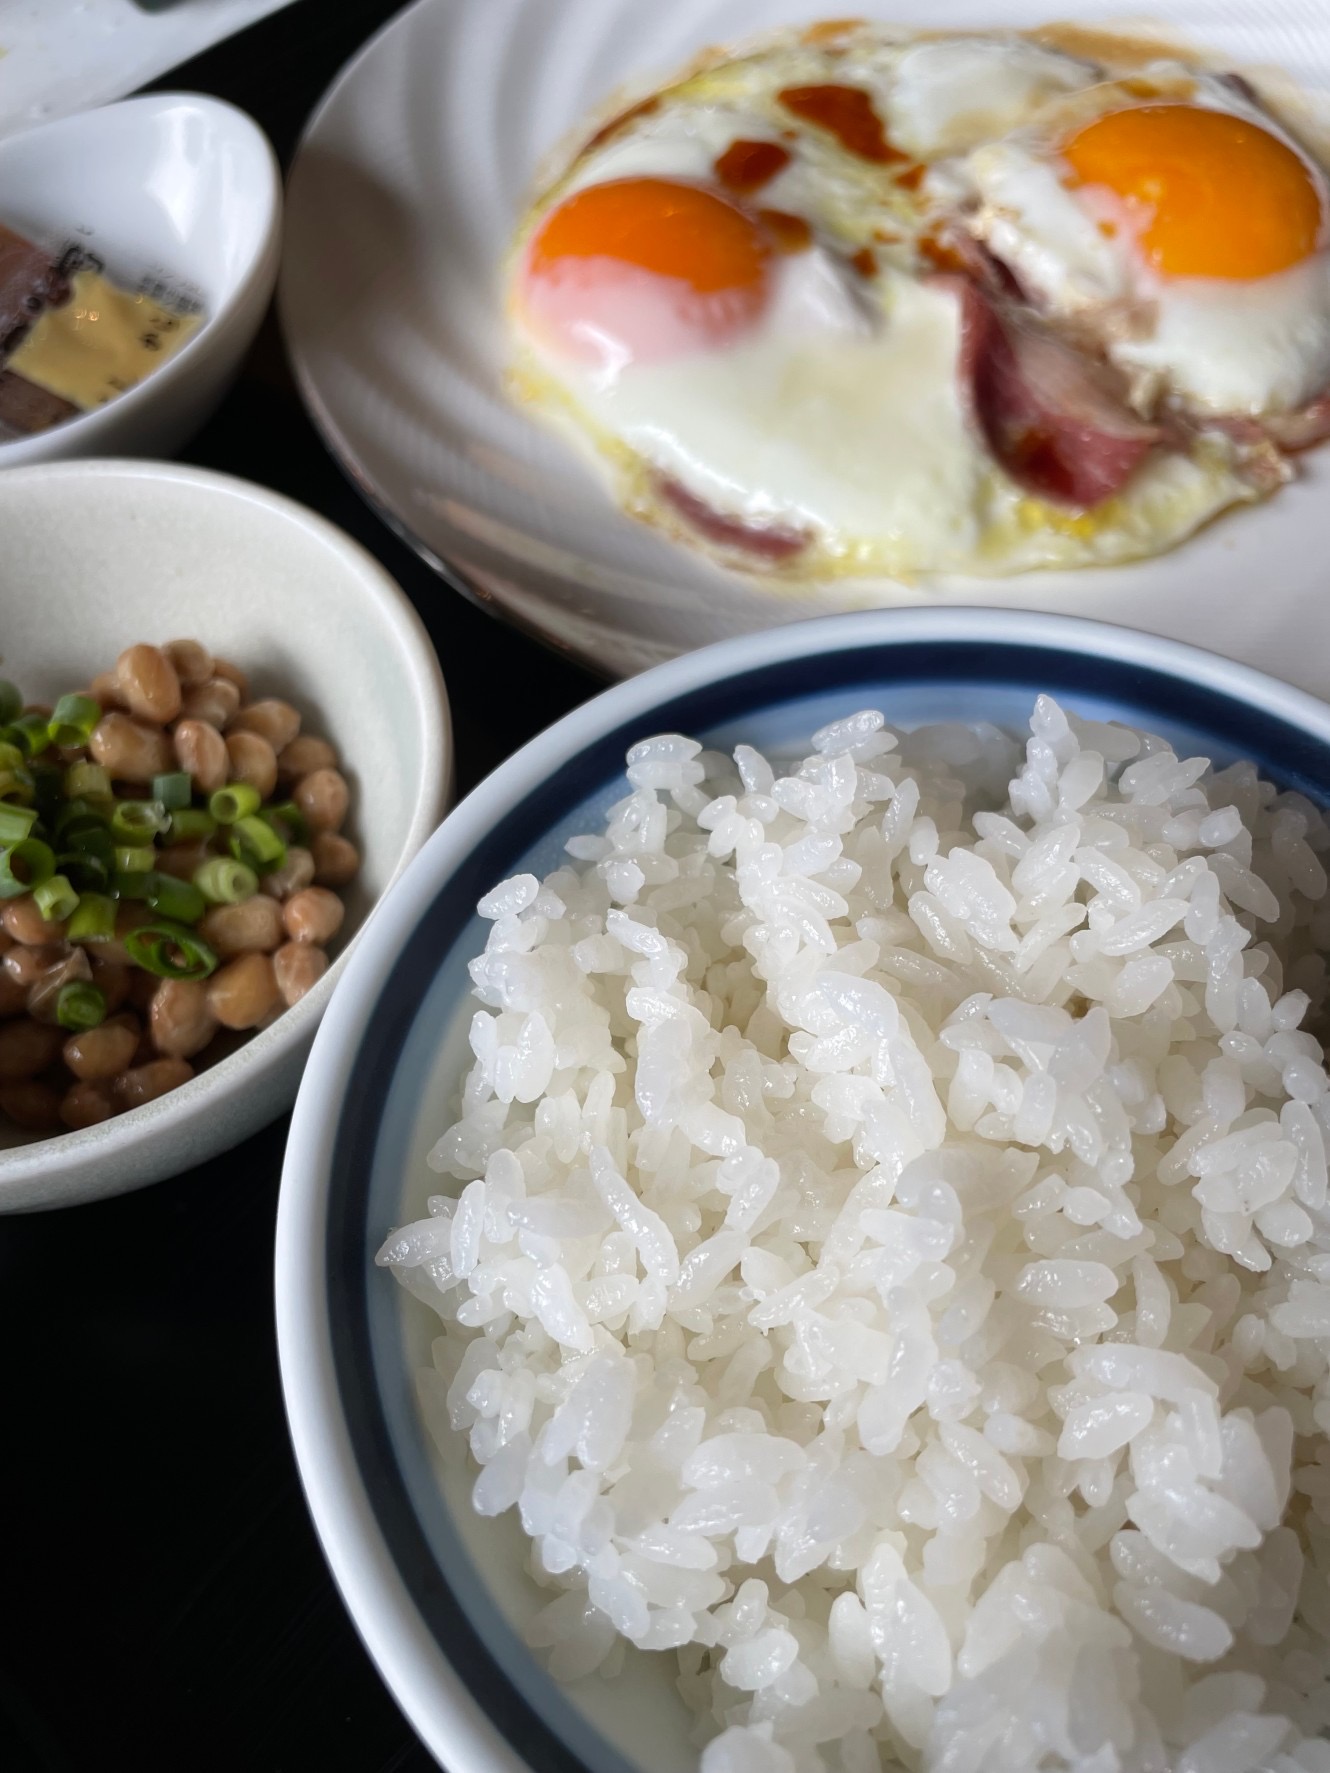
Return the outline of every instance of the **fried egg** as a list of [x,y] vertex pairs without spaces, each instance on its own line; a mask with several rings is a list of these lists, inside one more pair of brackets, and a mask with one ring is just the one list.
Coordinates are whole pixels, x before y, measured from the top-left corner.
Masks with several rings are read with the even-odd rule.
[[[1018,35],[935,36],[867,25],[779,34],[745,54],[714,58],[590,132],[521,220],[507,271],[514,395],[602,462],[627,510],[734,565],[790,578],[1008,572],[1139,558],[1172,546],[1222,509],[1266,493],[1285,473],[1271,444],[1210,420],[1300,407],[1330,382],[1330,286],[1325,285],[1325,181],[1305,152],[1236,87],[1173,63],[1128,71]],[[1117,427],[1106,457],[1129,470],[1093,499],[1043,470],[1050,411],[1068,455]],[[1037,364],[1045,384],[1030,397],[1021,379]],[[1236,154],[1242,168],[1232,181],[1216,175]]]
[[[1047,311],[1088,320],[1110,358],[1139,378],[1142,399],[1161,389],[1197,413],[1263,416],[1300,407],[1330,383],[1330,258],[1325,175],[1282,129],[1227,84],[1168,63],[1133,79],[1130,89],[1105,81],[1094,90],[1097,113],[1086,119],[1084,102],[1068,117],[1055,108],[1034,137],[989,143],[973,151],[964,168],[981,202],[976,229]],[[1153,84],[1188,96],[1152,99],[1147,94]]]

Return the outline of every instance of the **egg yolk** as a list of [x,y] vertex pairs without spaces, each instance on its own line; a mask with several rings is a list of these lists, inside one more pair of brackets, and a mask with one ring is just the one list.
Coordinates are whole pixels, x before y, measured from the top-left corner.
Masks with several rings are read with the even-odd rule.
[[1152,264],[1165,275],[1250,281],[1280,272],[1304,260],[1321,245],[1324,220],[1322,185],[1299,153],[1245,117],[1179,103],[1137,106],[1101,116],[1064,142],[1061,151],[1076,184],[1105,187],[1123,201],[1139,222],[1139,243]]
[[660,360],[692,350],[720,347],[752,326],[766,304],[774,242],[759,221],[721,195],[698,185],[642,176],[609,181],[581,189],[555,207],[538,227],[526,251],[520,286],[525,313],[550,344],[567,355],[612,364]]
[[705,188],[662,179],[642,177],[608,181],[577,192],[551,212],[534,239],[529,262],[536,275],[561,260],[606,257],[659,276],[679,279],[700,295],[723,290],[761,290],[769,249],[759,227],[739,208]]

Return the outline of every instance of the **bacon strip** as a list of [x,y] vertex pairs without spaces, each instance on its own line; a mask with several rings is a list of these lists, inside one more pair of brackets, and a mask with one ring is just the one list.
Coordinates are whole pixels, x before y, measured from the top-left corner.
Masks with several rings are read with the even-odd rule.
[[931,281],[954,291],[961,306],[962,329],[959,370],[971,413],[995,458],[1020,486],[1044,499],[1084,510],[1118,493],[1152,448],[1168,439],[1164,427],[1142,420],[1126,404],[1110,370],[1076,352],[1031,315],[1012,316],[971,279],[944,275]]
[[659,494],[698,533],[714,543],[751,555],[757,560],[772,564],[788,560],[806,548],[810,538],[805,533],[781,526],[761,526],[719,512],[675,479],[661,474],[656,483]]

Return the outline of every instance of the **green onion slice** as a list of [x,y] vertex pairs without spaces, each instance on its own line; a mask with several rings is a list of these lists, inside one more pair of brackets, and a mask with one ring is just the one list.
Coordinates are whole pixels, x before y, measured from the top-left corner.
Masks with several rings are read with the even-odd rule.
[[152,782],[152,798],[161,803],[169,813],[190,807],[192,792],[192,780],[187,771],[176,771],[156,775]]
[[200,865],[193,877],[194,884],[208,901],[217,904],[233,904],[245,902],[258,891],[258,877],[254,870],[241,861],[224,857],[212,857]]
[[117,873],[122,874],[142,873],[152,869],[156,859],[156,850],[150,846],[117,846],[114,851],[114,866]]
[[234,824],[243,818],[255,814],[261,805],[261,797],[251,784],[236,781],[216,791],[209,798],[208,810],[220,824]]
[[38,839],[29,837],[11,845],[0,852],[0,900],[16,898],[49,880],[55,872],[55,859],[50,847]]
[[0,771],[0,801],[11,804],[31,805],[35,798],[35,785],[31,770],[25,766],[16,769]]
[[247,864],[260,874],[280,867],[286,859],[286,846],[276,831],[257,815],[251,815],[240,819],[233,825],[228,847],[235,858]]
[[21,693],[15,684],[5,679],[0,679],[0,727],[13,723],[21,711],[23,704]]
[[114,854],[114,840],[108,826],[103,823],[91,821],[75,821],[59,831],[59,840],[69,852],[96,857],[109,868]]
[[37,821],[37,815],[34,809],[5,801],[0,803],[0,844],[11,844],[27,838]]
[[302,811],[294,801],[288,800],[262,808],[259,816],[274,829],[287,845],[303,845],[307,842],[308,830]]
[[105,808],[97,805],[84,795],[67,798],[55,814],[54,827],[57,836],[63,838],[72,828],[95,825],[107,827],[107,814]]
[[170,837],[173,842],[194,842],[211,838],[217,830],[217,822],[207,810],[187,807],[171,814]]
[[50,741],[47,717],[37,714],[20,715],[5,731],[5,739],[22,746],[29,758],[39,755],[49,747]]
[[116,802],[111,812],[110,825],[113,836],[122,844],[141,843],[145,838],[150,840],[167,829],[170,821],[165,808],[159,800],[123,800]]
[[86,745],[94,728],[102,717],[102,711],[98,702],[89,696],[74,693],[65,695],[58,700],[47,724],[47,731],[50,743],[61,750]]
[[110,801],[113,797],[113,789],[109,773],[101,766],[86,760],[80,760],[68,766],[64,779],[64,793],[68,800],[81,799],[85,801]]
[[123,941],[132,962],[157,977],[172,979],[200,979],[208,977],[216,968],[218,961],[214,950],[194,932],[185,926],[166,919],[158,919],[128,934]]
[[56,1000],[56,1020],[61,1027],[75,1032],[95,1028],[103,1022],[107,1013],[107,1002],[104,992],[94,984],[76,980],[61,987]]
[[71,850],[58,856],[56,866],[68,878],[80,896],[87,892],[100,892],[108,885],[111,873],[109,858],[90,852]]
[[149,895],[152,872],[151,868],[140,868],[127,871],[114,870],[111,875],[109,891],[119,900],[146,902]]
[[154,871],[148,875],[147,904],[162,917],[184,924],[194,924],[203,916],[207,903],[204,895],[197,885],[168,874]]
[[116,913],[116,904],[112,898],[100,892],[90,891],[81,894],[78,906],[70,918],[67,928],[67,939],[72,942],[99,941],[114,936]]
[[70,917],[78,906],[78,895],[67,878],[56,872],[35,888],[33,898],[43,918],[49,921],[61,921]]
[[4,741],[0,741],[0,771],[9,772],[22,768],[26,762],[26,755],[20,746]]

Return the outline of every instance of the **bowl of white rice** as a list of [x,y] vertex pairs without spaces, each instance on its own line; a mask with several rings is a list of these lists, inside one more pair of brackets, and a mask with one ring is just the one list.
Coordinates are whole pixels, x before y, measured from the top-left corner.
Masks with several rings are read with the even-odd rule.
[[1330,1773],[1330,1207],[1327,1203],[1330,708],[1267,677],[1194,649],[1072,618],[947,608],[833,617],[706,649],[609,690],[519,752],[452,813],[375,913],[320,1029],[294,1116],[279,1211],[276,1302],[286,1405],[311,1511],[350,1612],[398,1703],[452,1773]]

